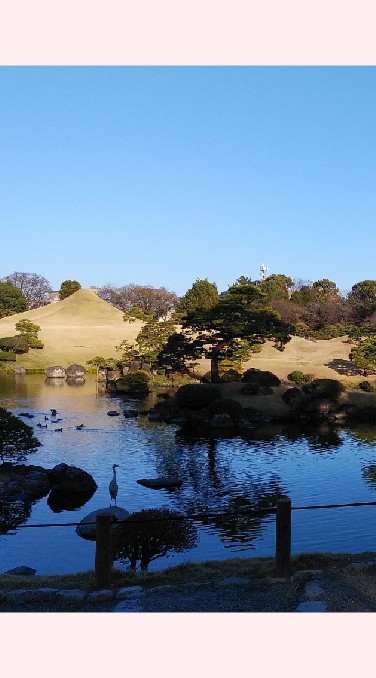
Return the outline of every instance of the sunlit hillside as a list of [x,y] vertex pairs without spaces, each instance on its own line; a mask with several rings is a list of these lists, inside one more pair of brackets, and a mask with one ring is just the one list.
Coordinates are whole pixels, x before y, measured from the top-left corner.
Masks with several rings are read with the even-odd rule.
[[118,353],[114,348],[124,339],[130,341],[134,340],[140,330],[142,323],[136,322],[131,324],[123,322],[123,314],[99,297],[92,289],[80,289],[69,297],[63,300],[43,307],[5,318],[0,319],[0,336],[12,336],[16,333],[15,324],[21,319],[27,318],[41,327],[39,337],[44,343],[44,348],[40,350],[32,349],[29,353],[18,356],[16,364],[28,368],[44,368],[48,366],[60,364],[65,367],[73,363],[85,364],[87,360],[97,355],[101,355],[105,357],[118,357]]
[[[100,298],[91,289],[80,289],[65,300],[0,320],[0,336],[12,336],[16,333],[15,324],[19,319],[26,318],[41,326],[40,339],[46,344],[43,350],[30,350],[28,354],[18,356],[16,364],[29,368],[44,368],[48,366],[59,364],[65,367],[73,363],[85,364],[87,360],[97,355],[108,357],[119,357],[115,348],[124,338],[131,342],[135,339],[142,326],[142,322],[124,323],[122,313]],[[312,373],[319,377],[329,377],[350,380],[352,377],[345,376],[334,369],[343,362],[347,365],[350,347],[342,338],[312,342],[298,337],[293,337],[283,352],[276,350],[271,342],[266,342],[261,352],[254,355],[246,366],[271,370],[283,380],[293,370],[298,369],[306,373]],[[209,360],[201,360],[198,372],[207,372],[210,368]]]

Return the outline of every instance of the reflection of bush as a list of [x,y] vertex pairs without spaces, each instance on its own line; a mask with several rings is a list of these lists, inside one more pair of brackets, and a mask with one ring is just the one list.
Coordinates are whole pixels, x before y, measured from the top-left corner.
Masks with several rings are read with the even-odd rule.
[[42,444],[33,436],[33,429],[27,425],[5,409],[0,407],[0,459],[4,460],[7,459],[15,461],[21,458],[24,452],[31,451]]
[[20,525],[26,523],[26,522],[30,515],[31,509],[31,505],[29,502],[25,502],[21,500],[18,500],[13,502],[1,501],[0,504],[0,534],[6,534],[9,530],[14,529]]
[[376,466],[375,464],[371,464],[363,469],[363,475],[365,479],[368,483],[372,485],[376,485]]
[[196,545],[197,531],[192,522],[179,514],[168,509],[147,509],[131,514],[128,520],[124,522],[117,533],[114,548],[114,559],[124,562],[129,561],[131,569],[135,569],[139,560],[141,569],[146,571],[151,561],[164,556],[170,551],[181,552],[192,549]]

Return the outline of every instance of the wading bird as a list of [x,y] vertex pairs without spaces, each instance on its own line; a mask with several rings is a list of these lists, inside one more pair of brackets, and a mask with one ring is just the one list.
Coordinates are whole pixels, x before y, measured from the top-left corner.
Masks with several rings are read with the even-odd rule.
[[118,485],[116,481],[116,468],[120,466],[116,464],[114,464],[112,468],[113,468],[113,478],[110,483],[109,485],[110,499],[110,506],[111,504],[111,500],[115,500],[114,501],[116,507],[116,499],[118,491]]

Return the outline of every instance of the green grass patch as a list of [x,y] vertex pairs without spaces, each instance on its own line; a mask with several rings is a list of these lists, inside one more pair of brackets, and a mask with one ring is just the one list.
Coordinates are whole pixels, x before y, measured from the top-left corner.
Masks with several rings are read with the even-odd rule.
[[[186,563],[157,572],[144,572],[122,571],[115,568],[112,571],[112,588],[117,589],[126,586],[140,585],[146,588],[167,584],[179,586],[191,582],[214,581],[230,577],[248,577],[257,579],[275,575],[275,559],[271,557],[262,558],[236,558],[223,561],[206,561],[202,563]],[[0,575],[0,588],[5,591],[16,589],[32,589],[46,587],[61,589],[80,589],[90,591],[95,589],[95,575],[94,571],[66,575],[40,576],[31,577],[7,575]],[[364,552],[359,554],[305,553],[291,557],[291,571],[333,568],[342,568],[353,562],[376,559],[376,553],[370,552]]]

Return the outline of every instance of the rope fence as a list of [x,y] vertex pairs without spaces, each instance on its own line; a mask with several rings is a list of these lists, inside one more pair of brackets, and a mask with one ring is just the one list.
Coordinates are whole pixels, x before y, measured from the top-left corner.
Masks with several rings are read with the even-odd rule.
[[[201,513],[188,514],[176,516],[169,516],[168,521],[178,521],[189,519],[195,521],[201,521],[210,518],[217,518],[240,515],[277,514],[277,506],[263,508],[238,510],[235,512],[224,512],[220,513],[216,512],[205,511]],[[342,504],[309,505],[305,506],[291,506],[291,511],[343,508],[349,507],[376,506],[376,501],[370,502],[354,502]],[[55,527],[75,527],[81,524],[81,522],[70,522],[68,523],[45,523],[20,525],[10,529],[44,528]],[[159,517],[151,518],[139,519],[133,522],[131,518],[120,520],[116,519],[116,524],[127,523],[136,523],[163,522],[167,518]],[[85,522],[85,525],[95,525],[96,521],[91,522]]]
[[[217,513],[206,511],[199,513],[184,515],[169,516],[168,520],[177,522],[189,519],[195,521],[205,521],[209,518],[217,518],[253,515],[276,514],[275,567],[276,577],[287,578],[290,573],[291,547],[291,517],[292,511],[334,509],[352,507],[376,506],[376,501],[366,502],[352,502],[341,504],[309,505],[305,506],[292,506],[290,497],[282,497],[277,501],[277,505],[273,507],[240,510],[235,512],[225,512]],[[95,569],[96,585],[97,589],[108,588],[111,584],[112,554],[112,525],[165,522],[166,518],[160,517],[132,520],[131,517],[118,521],[110,512],[97,515],[96,521],[85,522],[85,526],[96,525],[96,540]],[[14,529],[65,527],[76,527],[82,524],[81,522],[71,522],[67,523],[47,523],[21,525]]]

